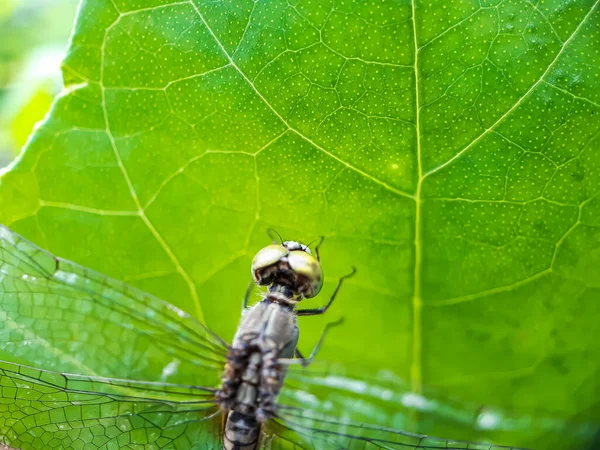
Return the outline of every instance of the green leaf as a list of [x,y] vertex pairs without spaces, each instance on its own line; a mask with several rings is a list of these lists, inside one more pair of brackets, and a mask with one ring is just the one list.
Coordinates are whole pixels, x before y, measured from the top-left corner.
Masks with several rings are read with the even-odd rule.
[[119,0],[83,2],[64,67],[65,89],[0,186],[0,220],[53,253],[133,284],[194,314],[225,338],[233,336],[253,254],[268,241],[263,231],[270,225],[285,237],[308,242],[325,235],[321,253],[326,279],[324,293],[306,305],[317,306],[332,293],[338,278],[356,266],[359,274],[345,285],[326,316],[302,319],[300,348],[306,352],[315,344],[325,323],[344,316],[345,323],[329,335],[320,357],[366,374],[386,368],[407,382],[412,391],[457,399],[473,408],[492,407],[502,410],[500,431],[473,430],[427,416],[414,418],[420,431],[457,438],[495,441],[541,448],[584,448],[600,423],[598,412],[600,330],[597,325],[600,270],[600,205],[599,106],[600,11],[594,1],[444,1],[412,4],[406,1],[321,2],[297,1],[176,2]]

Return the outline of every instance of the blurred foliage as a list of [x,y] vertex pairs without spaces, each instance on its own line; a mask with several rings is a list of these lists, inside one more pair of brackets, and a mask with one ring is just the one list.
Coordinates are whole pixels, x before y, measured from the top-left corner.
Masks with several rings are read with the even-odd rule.
[[64,55],[68,38],[74,18],[77,4],[77,0],[1,0],[0,5],[0,167],[7,165],[14,157],[25,143],[34,126],[48,110],[52,100],[61,87],[60,72],[60,62]]

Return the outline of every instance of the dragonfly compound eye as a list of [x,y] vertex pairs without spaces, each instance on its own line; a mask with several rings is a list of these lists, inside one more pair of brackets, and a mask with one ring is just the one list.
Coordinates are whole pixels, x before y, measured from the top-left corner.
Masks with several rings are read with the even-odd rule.
[[318,260],[310,254],[302,250],[297,250],[295,251],[291,251],[288,256],[288,262],[290,267],[298,277],[298,283],[297,287],[298,291],[303,297],[308,298],[314,297],[320,292],[323,281],[323,274],[322,269]]
[[274,244],[263,248],[254,257],[251,268],[252,275],[255,282],[261,285],[265,285],[270,284],[275,273],[273,270],[268,270],[271,268],[283,258],[289,254],[289,250],[283,246],[278,244]]

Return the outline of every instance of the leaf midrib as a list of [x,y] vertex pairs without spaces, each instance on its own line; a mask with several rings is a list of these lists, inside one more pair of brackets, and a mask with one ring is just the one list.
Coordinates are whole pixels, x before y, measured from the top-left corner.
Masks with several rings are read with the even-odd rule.
[[417,154],[417,185],[415,197],[414,260],[413,288],[412,307],[413,311],[412,348],[410,375],[410,384],[412,392],[420,395],[422,382],[422,332],[421,328],[422,322],[422,302],[421,291],[422,287],[421,272],[422,255],[421,218],[421,211],[422,205],[421,192],[423,179],[421,151],[420,112],[419,72],[418,59],[419,52],[417,35],[416,16],[416,0],[411,0],[411,19],[413,31],[414,53],[415,115]]

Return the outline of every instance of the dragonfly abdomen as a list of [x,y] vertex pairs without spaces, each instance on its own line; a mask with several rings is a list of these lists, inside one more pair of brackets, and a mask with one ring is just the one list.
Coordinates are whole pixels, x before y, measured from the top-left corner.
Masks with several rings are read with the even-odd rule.
[[283,381],[284,373],[278,363],[274,352],[269,351],[265,353],[254,351],[247,360],[247,366],[242,375],[236,391],[231,411],[228,415],[225,428],[224,450],[253,450],[257,448],[261,424],[275,415],[275,402]]
[[253,416],[235,411],[231,411],[228,415],[225,427],[223,450],[255,450],[258,446],[260,431],[260,424]]

